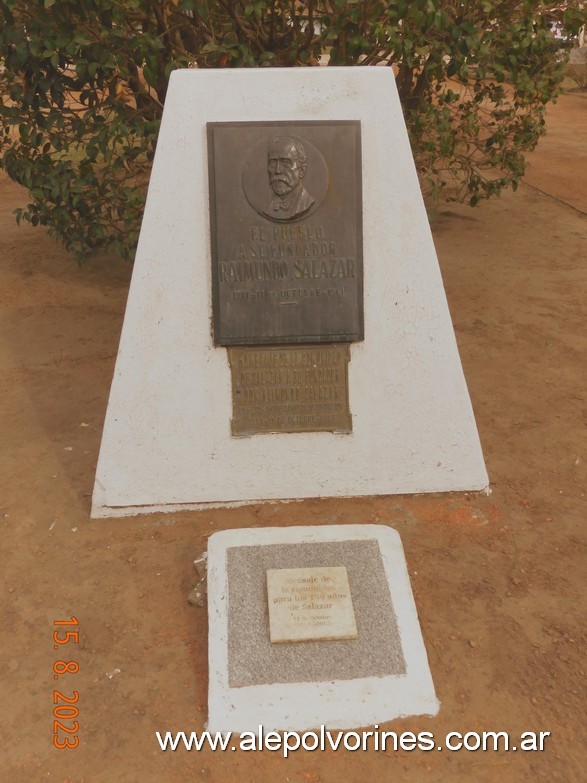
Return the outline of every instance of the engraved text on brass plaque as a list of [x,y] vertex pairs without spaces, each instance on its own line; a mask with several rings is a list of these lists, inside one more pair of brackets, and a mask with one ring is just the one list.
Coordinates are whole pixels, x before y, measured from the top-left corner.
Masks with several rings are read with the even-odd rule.
[[350,353],[348,344],[325,344],[321,345],[266,347],[228,347],[228,354],[232,377],[232,394],[233,406],[232,435],[248,435],[267,432],[327,431],[349,433],[352,428],[352,418],[349,410],[348,389],[348,365]]
[[363,339],[362,197],[361,192],[361,142],[359,121],[207,123],[210,196],[214,341],[216,345],[350,342]]

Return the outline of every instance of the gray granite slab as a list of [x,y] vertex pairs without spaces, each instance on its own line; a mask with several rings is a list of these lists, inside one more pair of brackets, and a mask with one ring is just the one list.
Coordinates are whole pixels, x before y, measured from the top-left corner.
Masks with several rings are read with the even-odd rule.
[[[343,680],[405,674],[406,667],[395,614],[378,542],[374,539],[229,547],[225,553],[228,582],[228,679],[230,687],[283,683]],[[356,639],[347,640],[270,644],[266,575],[267,569],[322,567],[346,566],[355,615],[358,635]]]

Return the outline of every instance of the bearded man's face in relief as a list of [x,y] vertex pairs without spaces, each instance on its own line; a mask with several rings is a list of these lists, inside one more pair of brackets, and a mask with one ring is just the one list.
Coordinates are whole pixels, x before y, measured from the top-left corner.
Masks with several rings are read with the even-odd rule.
[[269,147],[268,160],[268,167],[270,184],[273,191],[276,195],[282,197],[290,193],[300,185],[305,173],[305,164],[300,163],[295,147],[290,141],[272,142]]

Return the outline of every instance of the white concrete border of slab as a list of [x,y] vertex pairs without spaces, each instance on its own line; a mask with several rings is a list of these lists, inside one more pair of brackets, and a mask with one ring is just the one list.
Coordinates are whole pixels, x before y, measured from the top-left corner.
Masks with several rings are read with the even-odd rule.
[[[209,706],[208,727],[209,731],[232,732],[257,731],[260,724],[266,730],[290,730],[301,731],[321,727],[343,729],[357,728],[411,715],[436,715],[439,707],[432,680],[399,534],[386,526],[368,524],[331,526],[246,529],[222,531],[211,535],[208,544],[209,685]],[[406,667],[404,675],[321,682],[285,683],[230,688],[228,681],[228,581],[226,563],[227,549],[231,547],[373,539],[378,540],[397,621]]]
[[[101,517],[313,497],[354,496],[486,489],[488,479],[392,71],[388,68],[315,68],[180,70],[171,75],[104,428],[93,495],[92,516]],[[213,346],[211,334],[211,266],[206,122],[360,120],[362,135],[365,341],[352,344],[348,390],[354,429],[351,434],[316,432],[231,437],[231,381],[226,349]]]

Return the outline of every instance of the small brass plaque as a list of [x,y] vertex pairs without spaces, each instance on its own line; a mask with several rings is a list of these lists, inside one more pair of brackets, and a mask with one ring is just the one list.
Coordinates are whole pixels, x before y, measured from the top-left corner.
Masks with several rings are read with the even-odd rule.
[[213,333],[215,345],[264,345],[273,344],[349,342],[363,339],[362,193],[361,188],[361,141],[359,121],[307,121],[301,122],[211,123],[207,124],[212,264]]
[[349,344],[324,344],[308,346],[229,347],[228,355],[232,379],[233,416],[231,425],[232,435],[248,435],[270,432],[286,433],[324,431],[347,433],[352,432],[352,419],[349,408],[348,385],[348,365],[350,354]]

